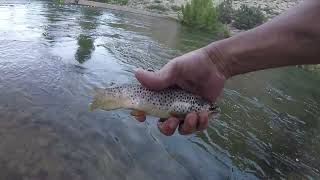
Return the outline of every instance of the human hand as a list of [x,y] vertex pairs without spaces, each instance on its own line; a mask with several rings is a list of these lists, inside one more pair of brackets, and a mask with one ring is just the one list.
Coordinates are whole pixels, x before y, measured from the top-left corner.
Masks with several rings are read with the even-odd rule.
[[[135,76],[142,85],[153,90],[161,90],[176,85],[190,92],[201,96],[211,101],[215,101],[222,91],[226,77],[218,69],[214,62],[215,62],[205,49],[202,48],[191,52],[176,58],[170,61],[160,70],[156,72],[150,72],[145,70],[139,69],[135,71]],[[173,116],[162,122],[159,121],[158,126],[159,130],[164,134],[168,136],[173,135],[179,125],[179,133],[183,135],[191,134],[197,131],[205,130],[208,126],[208,112],[202,112],[198,114],[193,112],[188,114],[182,122]],[[141,117],[136,120],[141,122],[145,121],[145,117]]]

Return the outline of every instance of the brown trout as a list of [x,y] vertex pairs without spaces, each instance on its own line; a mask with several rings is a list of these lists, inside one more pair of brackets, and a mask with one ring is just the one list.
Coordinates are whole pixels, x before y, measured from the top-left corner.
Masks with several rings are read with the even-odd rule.
[[112,87],[104,89],[99,88],[95,89],[96,93],[90,106],[90,110],[100,109],[109,111],[117,109],[124,108],[133,110],[131,115],[138,117],[140,116],[149,115],[161,118],[167,118],[171,116],[182,118],[189,112],[196,112],[207,111],[211,117],[211,115],[218,112],[215,104],[207,100],[178,88],[170,88],[160,91],[153,91],[141,86],[141,85],[132,84],[130,85],[124,85],[116,87]]

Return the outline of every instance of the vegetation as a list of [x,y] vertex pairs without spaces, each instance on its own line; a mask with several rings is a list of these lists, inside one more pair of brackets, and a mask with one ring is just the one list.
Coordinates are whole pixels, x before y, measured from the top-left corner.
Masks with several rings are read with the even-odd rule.
[[254,7],[250,7],[246,5],[243,5],[239,8],[241,9],[236,10],[234,16],[234,26],[239,29],[246,30],[253,28],[263,23],[266,19],[266,18],[263,13],[259,8]]
[[221,27],[221,24],[218,19],[218,14],[216,9],[213,5],[213,4],[212,0],[191,0],[191,2],[188,2],[184,7],[183,5],[181,9],[181,13],[179,16],[180,21],[184,24],[190,26],[200,29],[207,30],[217,30],[220,25]]
[[220,21],[225,24],[229,24],[231,23],[233,19],[234,11],[235,11],[232,6],[232,0],[226,0],[224,1],[218,5],[217,9],[218,13],[218,17],[219,21]]
[[179,16],[180,21],[184,24],[195,28],[213,31],[224,32],[224,36],[230,36],[229,29],[223,24],[233,24],[237,29],[246,30],[253,28],[263,23],[267,19],[261,9],[254,7],[250,7],[246,5],[242,5],[238,10],[233,9],[232,4],[232,0],[225,0],[216,7],[214,7],[212,0],[192,0],[181,8],[181,13]]
[[230,30],[229,29],[227,25],[223,24],[218,31],[219,32],[223,33],[222,34],[222,37],[227,38],[231,36]]

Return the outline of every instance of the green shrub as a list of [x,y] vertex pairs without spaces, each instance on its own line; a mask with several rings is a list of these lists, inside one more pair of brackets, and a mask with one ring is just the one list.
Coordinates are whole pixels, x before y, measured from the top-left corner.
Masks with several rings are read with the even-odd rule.
[[220,28],[220,31],[218,32],[222,32],[222,37],[226,38],[231,37],[231,33],[227,25],[223,24]]
[[217,9],[218,13],[218,17],[219,21],[223,22],[221,23],[229,24],[231,23],[233,18],[234,10],[232,6],[232,0],[226,0],[224,1],[218,5]]
[[191,3],[189,2],[184,6],[181,7],[181,13],[179,16],[180,21],[184,24],[195,28],[207,30],[216,30],[220,23],[219,24],[218,18],[217,11],[213,4],[212,0],[191,0]]
[[240,9],[236,10],[234,16],[234,26],[239,29],[246,30],[253,28],[263,23],[266,19],[262,11],[258,8],[254,7],[250,7],[246,5],[241,5]]

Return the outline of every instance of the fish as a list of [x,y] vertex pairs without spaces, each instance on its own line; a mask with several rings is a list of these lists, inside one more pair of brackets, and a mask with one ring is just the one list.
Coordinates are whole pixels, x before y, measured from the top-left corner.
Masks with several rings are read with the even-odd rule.
[[194,112],[198,113],[204,111],[208,112],[210,118],[214,114],[218,113],[218,106],[214,103],[197,95],[193,94],[182,89],[181,88],[173,87],[158,91],[151,90],[146,88],[139,84],[124,84],[116,86],[104,88],[95,88],[95,94],[91,103],[90,104],[90,112],[99,109],[109,111],[123,108],[132,110],[131,115],[138,118],[144,116],[148,115],[156,117],[163,119],[171,117],[176,117],[182,119],[189,113]]

